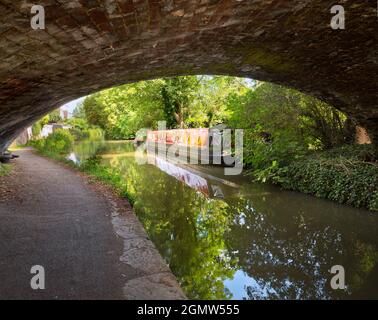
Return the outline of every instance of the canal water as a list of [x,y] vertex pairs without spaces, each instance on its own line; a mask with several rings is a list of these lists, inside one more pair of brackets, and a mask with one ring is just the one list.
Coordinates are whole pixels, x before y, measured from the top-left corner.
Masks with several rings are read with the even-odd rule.
[[[76,144],[69,158],[78,163],[94,155],[100,155],[104,164],[121,170],[128,190],[135,200],[134,209],[151,239],[167,262],[189,298],[198,299],[323,299],[378,298],[378,215],[365,210],[353,208],[299,193],[281,190],[274,186],[252,183],[243,176],[234,177],[224,176],[222,168],[207,166],[178,166],[161,159],[155,159],[152,164],[137,164],[134,146],[132,142],[84,141]],[[331,289],[331,280],[335,275],[329,271],[336,265],[343,266],[345,273],[345,289]]]

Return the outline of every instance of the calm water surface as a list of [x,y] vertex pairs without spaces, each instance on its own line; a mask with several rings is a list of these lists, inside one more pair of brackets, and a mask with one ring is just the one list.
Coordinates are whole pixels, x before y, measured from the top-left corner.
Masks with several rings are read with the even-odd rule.
[[[136,200],[134,209],[149,235],[181,284],[188,297],[196,299],[321,299],[378,298],[378,215],[369,212],[294,192],[283,191],[273,186],[251,183],[244,177],[224,177],[222,168],[203,166],[180,167],[160,159],[155,159],[153,164],[136,164],[133,144],[129,142],[99,142],[84,141],[77,144],[69,159],[80,162],[94,155],[101,155],[103,163],[121,170],[129,191]],[[329,286],[332,275],[329,271],[333,265],[343,265],[346,275],[346,290],[334,290]]]

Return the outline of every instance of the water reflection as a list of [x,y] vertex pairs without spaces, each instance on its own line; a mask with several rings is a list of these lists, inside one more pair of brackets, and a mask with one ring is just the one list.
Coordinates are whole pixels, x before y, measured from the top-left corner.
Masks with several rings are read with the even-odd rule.
[[[158,166],[136,164],[132,144],[123,142],[113,143],[86,143],[75,146],[74,156],[80,161],[94,154],[102,154],[104,163],[122,170],[129,191],[136,200],[135,210],[152,240],[179,280],[188,297],[196,299],[286,299],[377,298],[378,256],[378,217],[367,212],[297,193],[282,191],[275,187],[249,183],[242,178],[232,182],[224,181],[218,170],[207,167],[206,172],[197,167],[198,172],[188,167],[188,172],[201,178],[201,186],[206,185],[209,191],[213,186],[220,188],[223,199],[217,198],[181,177],[183,172],[166,164]],[[344,265],[346,272],[347,291],[332,290],[329,283],[332,276],[328,270],[335,264]]]

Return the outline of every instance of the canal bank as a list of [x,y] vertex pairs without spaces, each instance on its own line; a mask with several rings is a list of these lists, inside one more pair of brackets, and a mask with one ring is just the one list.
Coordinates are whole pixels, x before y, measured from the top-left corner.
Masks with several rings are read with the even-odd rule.
[[[120,141],[81,141],[76,143],[68,158],[78,164],[84,164],[87,170],[99,178],[115,184],[123,194],[132,200],[134,210],[149,236],[179,281],[186,295],[193,299],[329,299],[378,298],[376,279],[378,272],[378,215],[363,209],[359,209],[296,192],[283,190],[276,186],[254,183],[244,176],[224,176],[222,168],[210,166],[178,166],[163,159],[156,159],[150,163],[141,164],[140,157],[145,157],[144,153],[136,153],[133,143]],[[333,265],[344,265],[348,279],[346,290],[333,290],[330,285],[332,275],[329,271]]]
[[[378,273],[378,216],[364,209],[359,209],[300,193],[283,190],[274,185],[253,183],[244,176],[225,177],[221,167],[177,166],[164,159],[156,159],[150,163],[142,161],[146,156],[143,152],[136,152],[133,143],[122,141],[87,140],[76,142],[66,158],[53,154],[49,156],[76,163],[77,168],[98,179],[116,188],[121,196],[130,199],[134,211],[161,255],[170,267],[188,298],[195,299],[342,299],[359,298],[376,299],[378,295],[376,281]],[[344,266],[347,282],[345,290],[333,290],[330,284],[332,276],[330,269],[336,265]]]
[[[77,171],[35,154],[30,149],[17,151],[21,158],[14,161],[14,168],[11,174],[2,178],[2,191],[13,196],[0,199],[0,233],[1,237],[0,254],[2,261],[0,265],[0,298],[7,299],[184,299],[185,297],[169,268],[155,248],[126,200],[115,196],[111,189],[90,179]],[[30,270],[35,264],[44,267],[46,288],[42,290],[32,290],[30,286],[31,275]]]

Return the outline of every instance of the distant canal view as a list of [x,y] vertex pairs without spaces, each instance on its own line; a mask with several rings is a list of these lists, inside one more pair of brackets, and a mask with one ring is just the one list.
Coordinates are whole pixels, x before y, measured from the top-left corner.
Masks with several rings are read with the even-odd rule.
[[[112,141],[83,141],[77,143],[68,158],[78,164],[94,155],[101,155],[103,163],[122,170],[129,191],[135,200],[134,210],[161,254],[167,262],[189,298],[200,299],[317,299],[378,298],[377,287],[378,271],[376,267],[378,259],[378,216],[366,211],[290,191],[283,191],[275,186],[251,183],[246,177],[223,177],[221,168],[208,166],[178,166],[162,159],[155,159],[155,164],[138,165],[135,160],[135,150],[132,142]],[[332,275],[329,271],[333,265],[343,265],[346,273],[346,290],[333,290],[330,285]]]

